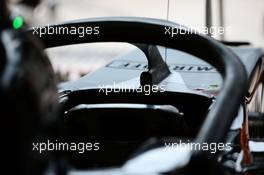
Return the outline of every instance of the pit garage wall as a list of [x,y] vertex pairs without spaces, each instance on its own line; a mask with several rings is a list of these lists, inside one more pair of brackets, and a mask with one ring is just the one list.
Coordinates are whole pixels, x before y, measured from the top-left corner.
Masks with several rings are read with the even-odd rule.
[[[223,0],[224,4],[224,19],[225,27],[229,27],[230,29],[226,34],[225,39],[232,41],[249,41],[255,45],[264,48],[264,0]],[[195,27],[199,26],[202,27],[205,22],[202,12],[206,11],[204,6],[205,0],[171,0],[170,19],[189,26]],[[218,14],[219,10],[218,1],[220,0],[212,0],[213,4],[213,15],[214,25],[219,26],[219,18]]]
[[[167,19],[167,0],[78,0],[78,3],[72,0],[46,0],[34,11],[34,15],[31,15],[31,11],[27,9],[23,10],[27,13],[32,25],[37,25],[50,24],[60,22],[67,20],[71,20],[83,18],[114,16],[137,16],[163,19]],[[225,26],[231,28],[226,34],[226,39],[229,41],[248,41],[252,43],[256,46],[260,46],[264,49],[264,0],[224,0],[225,4]],[[83,74],[93,71],[102,66],[110,62],[114,58],[131,49],[122,46],[116,47],[114,54],[112,49],[114,48],[98,45],[87,48],[87,46],[71,46],[66,49],[55,49],[49,52],[54,68],[63,72],[77,72],[73,73],[73,77],[78,77],[80,73]],[[205,23],[205,0],[170,0],[169,16],[169,20],[174,21],[187,26],[196,28],[203,27]],[[217,0],[213,0],[213,11],[214,25],[219,26]],[[50,2],[57,4],[55,14],[51,13],[47,8]]]
[[[91,17],[112,16],[140,16],[164,19],[167,19],[167,0],[111,0],[107,1],[103,0],[78,0],[78,4],[71,0],[64,0],[62,1],[58,0],[59,4],[59,20],[62,21],[66,19],[74,19]],[[226,39],[231,40],[249,41],[258,46],[264,47],[264,0],[224,0],[225,26],[228,27],[232,27],[230,31],[226,33]],[[169,19],[191,27],[202,27],[204,24],[205,0],[170,0]],[[218,14],[218,0],[212,0],[213,2],[214,17],[215,25],[219,25]]]
[[[45,24],[68,20],[94,17],[117,16],[134,16],[149,17],[163,19],[167,19],[167,4],[168,0],[89,0],[78,0],[78,3],[71,0],[43,0],[42,5],[35,12],[32,22],[36,24]],[[231,27],[230,32],[226,33],[226,39],[231,40],[249,41],[264,48],[264,0],[223,0],[225,17],[224,19],[226,27]],[[202,27],[205,23],[204,12],[205,14],[205,0],[170,0],[169,16],[169,20],[175,21],[190,27]],[[219,26],[218,9],[218,4],[219,0],[212,0],[214,14],[213,14],[215,25]],[[51,15],[50,11],[47,11],[47,7],[52,5],[57,3],[57,12],[55,16]],[[27,13],[31,12],[26,8]],[[32,14],[28,16],[32,18]]]

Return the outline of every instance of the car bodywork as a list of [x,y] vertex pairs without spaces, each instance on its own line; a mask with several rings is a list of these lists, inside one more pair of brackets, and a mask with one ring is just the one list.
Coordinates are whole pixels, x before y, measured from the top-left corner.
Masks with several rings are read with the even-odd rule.
[[[222,119],[214,120],[217,116],[206,117],[216,106],[219,99],[224,100],[219,97],[222,91],[227,91],[223,85],[227,78],[222,79],[219,72],[223,74],[226,65],[216,63],[217,58],[210,57],[205,59],[208,63],[197,59],[199,54],[206,51],[211,52],[210,47],[200,50],[190,49],[194,55],[184,53],[187,41],[179,36],[179,44],[176,44],[175,48],[179,47],[181,51],[170,49],[166,50],[166,58],[170,74],[157,83],[165,86],[165,92],[147,95],[140,93],[118,93],[112,92],[108,94],[100,93],[99,89],[103,86],[109,88],[113,83],[131,86],[142,84],[141,77],[144,70],[153,70],[150,66],[151,60],[142,47],[122,56],[105,67],[76,81],[64,83],[59,86],[61,103],[63,107],[64,124],[63,129],[67,137],[76,140],[99,140],[105,149],[101,152],[84,155],[67,155],[70,163],[76,168],[70,173],[99,174],[120,174],[143,173],[152,174],[168,172],[172,173],[197,172],[196,166],[210,165],[214,168],[205,171],[207,175],[213,172],[241,174],[250,172],[259,173],[263,172],[262,155],[262,149],[258,149],[263,143],[263,85],[263,55],[262,50],[248,46],[223,46],[219,41],[214,41],[235,55],[242,64],[235,74],[242,79],[233,80],[233,86],[228,95],[224,96],[227,103],[221,103]],[[161,45],[169,41],[163,38],[163,30],[157,32],[156,25],[163,29],[166,25],[173,26],[178,25],[152,19],[136,18],[107,18],[105,19],[94,19],[62,24],[58,26],[82,26],[97,25],[103,28],[103,35],[100,39],[93,37],[82,39],[72,36],[63,39],[59,37],[51,38],[47,35],[41,38],[47,48],[57,46],[89,42],[102,42],[113,41],[135,43],[143,40],[140,36],[144,38],[147,44]],[[202,156],[197,159],[190,150],[178,149],[164,150],[164,143],[177,142],[182,138],[193,140],[190,142],[207,142],[211,143],[221,141],[232,144],[232,150],[211,155]],[[235,95],[236,90],[243,92],[243,88],[247,89],[244,95],[240,96],[241,102]],[[158,47],[159,53],[164,56],[164,47]],[[224,115],[229,113],[233,107],[233,113],[229,119]],[[140,30],[144,28],[154,32],[148,34]],[[203,133],[211,129],[216,133]],[[125,38],[127,32],[134,33]],[[143,149],[135,150],[143,144]],[[114,32],[116,30],[120,31],[120,35]],[[225,75],[234,78],[230,73]],[[244,69],[246,73],[239,72]],[[237,108],[232,104],[237,103]],[[168,42],[163,46],[169,46]],[[107,168],[104,170],[93,170]],[[200,44],[204,44],[202,40]]]

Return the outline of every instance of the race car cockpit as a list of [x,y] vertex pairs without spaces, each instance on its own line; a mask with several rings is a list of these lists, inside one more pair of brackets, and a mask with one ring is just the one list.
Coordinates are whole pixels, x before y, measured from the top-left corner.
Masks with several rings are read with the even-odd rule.
[[[264,134],[263,105],[264,59],[262,50],[249,46],[236,46],[216,40],[209,36],[196,33],[188,28],[169,21],[148,18],[110,17],[79,20],[36,28],[13,30],[8,25],[1,30],[1,55],[2,59],[0,96],[3,102],[2,114],[11,116],[20,122],[5,130],[13,130],[19,135],[20,155],[19,169],[21,174],[68,174],[72,175],[107,174],[241,174],[262,174],[264,170],[263,144]],[[66,82],[56,85],[54,82],[53,71],[44,50],[61,46],[99,42],[109,43],[119,42],[132,44],[134,49],[112,61],[104,67],[75,81]],[[79,28],[89,28],[89,35],[81,37],[76,33],[49,34],[43,31]]]
[[[153,147],[161,148],[164,143],[175,143],[181,138],[187,142],[218,143],[228,138],[223,136],[229,133],[228,129],[237,130],[238,125],[242,128],[243,123],[231,125],[236,116],[244,118],[245,113],[238,115],[238,108],[248,108],[242,104],[243,96],[251,99],[255,89],[258,85],[263,71],[263,60],[261,50],[247,47],[227,47],[206,37],[190,33],[174,36],[166,35],[166,28],[170,27],[175,29],[178,25],[168,22],[151,19],[135,18],[107,18],[103,19],[94,19],[64,24],[61,26],[100,26],[100,39],[96,36],[77,40],[74,35],[65,37],[45,36],[41,38],[45,45],[49,47],[88,42],[130,42],[138,48],[112,62],[105,67],[76,81],[63,83],[59,87],[61,103],[63,107],[64,117],[63,129],[67,138],[76,141],[92,140],[99,143],[103,149],[97,152],[77,156],[70,153],[69,158],[74,167],[79,169],[114,167],[118,166],[135,168],[135,173],[141,173],[133,163],[140,164],[134,160],[143,161],[146,171],[152,173],[156,171],[169,172],[172,167],[163,165],[158,169],[161,157],[157,156],[157,162],[151,161],[147,158],[144,163],[144,154],[148,158],[148,153],[153,151]],[[174,48],[167,50],[167,64],[163,60],[162,55],[164,48],[154,46],[156,45]],[[142,143],[144,148],[144,153],[141,149],[127,164],[129,158]],[[234,139],[240,136],[241,132],[229,136]],[[189,155],[201,155],[195,151]],[[223,80],[218,72],[223,74]],[[204,61],[196,60],[201,57]],[[247,88],[250,81],[251,87]],[[232,116],[228,117],[233,110]],[[214,117],[210,117],[213,113]]]

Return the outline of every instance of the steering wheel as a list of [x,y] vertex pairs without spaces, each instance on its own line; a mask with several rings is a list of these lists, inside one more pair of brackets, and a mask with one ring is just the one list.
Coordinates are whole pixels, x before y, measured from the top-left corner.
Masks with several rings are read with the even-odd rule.
[[[228,131],[244,97],[248,86],[247,75],[244,67],[237,56],[228,48],[219,42],[210,37],[191,32],[186,28],[180,27],[178,24],[162,20],[141,18],[96,18],[49,26],[54,28],[63,27],[74,28],[83,27],[99,27],[100,34],[80,37],[76,34],[68,34],[52,35],[44,34],[39,38],[43,41],[46,48],[81,43],[104,42],[122,42],[137,43],[153,45],[158,45],[182,51],[195,56],[207,62],[216,68],[223,78],[223,84],[220,94],[218,95],[214,104],[207,115],[195,140],[196,143],[215,143],[224,142]],[[201,151],[193,151],[192,153],[193,157],[202,154]],[[170,32],[179,31],[172,35],[168,34],[168,29],[174,29]],[[33,34],[33,28],[27,32]],[[44,28],[48,29],[48,25]]]

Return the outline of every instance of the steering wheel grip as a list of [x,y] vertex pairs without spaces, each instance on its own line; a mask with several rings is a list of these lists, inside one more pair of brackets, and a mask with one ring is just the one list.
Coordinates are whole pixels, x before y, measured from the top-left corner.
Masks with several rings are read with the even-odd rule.
[[[245,95],[248,85],[247,74],[243,65],[237,56],[228,48],[219,42],[207,36],[193,33],[181,34],[174,34],[174,36],[165,34],[167,28],[173,28],[176,30],[184,32],[187,28],[180,27],[178,24],[162,20],[143,18],[95,18],[85,20],[72,22],[49,26],[50,27],[89,27],[99,27],[100,34],[96,35],[90,35],[83,37],[79,37],[78,34],[65,34],[55,35],[43,34],[40,38],[44,43],[45,47],[48,48],[72,44],[99,42],[121,42],[138,43],[154,45],[159,45],[179,50],[198,57],[214,66],[219,71],[222,76],[224,81],[221,92],[217,97],[216,102],[213,107],[209,112],[204,122],[196,139],[196,142],[202,143],[206,142],[211,143],[223,142],[241,103]],[[32,35],[33,33],[33,28],[27,31]],[[49,28],[47,26],[43,28]]]

